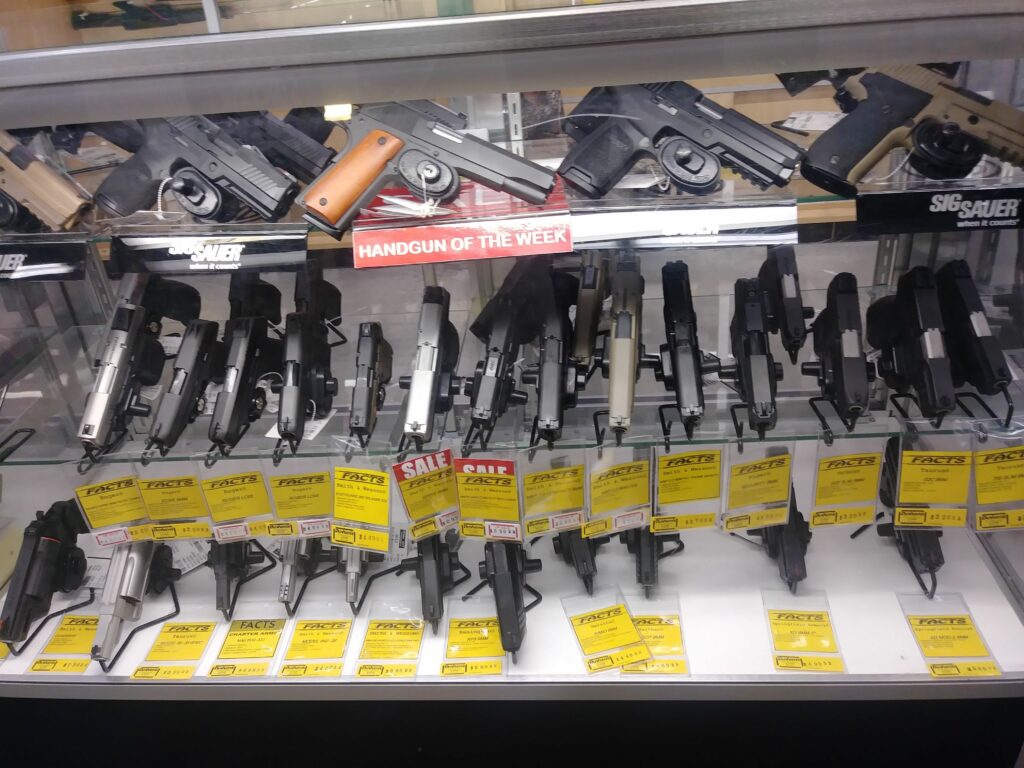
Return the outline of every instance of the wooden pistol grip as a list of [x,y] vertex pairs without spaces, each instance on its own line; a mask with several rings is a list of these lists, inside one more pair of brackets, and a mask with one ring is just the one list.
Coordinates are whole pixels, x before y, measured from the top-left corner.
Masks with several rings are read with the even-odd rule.
[[381,130],[372,130],[320,176],[310,184],[303,197],[302,205],[309,213],[326,222],[333,225],[344,216],[383,172],[388,164],[405,145],[402,140]]

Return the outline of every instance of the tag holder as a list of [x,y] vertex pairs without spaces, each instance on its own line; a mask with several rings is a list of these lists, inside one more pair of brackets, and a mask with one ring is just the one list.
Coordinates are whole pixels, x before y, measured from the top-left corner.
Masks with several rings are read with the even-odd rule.
[[17,657],[21,655],[31,644],[50,621],[56,618],[90,605],[95,601],[96,594],[96,588],[90,587],[88,599],[60,610],[51,613],[44,617],[21,645],[16,648],[14,643],[6,642],[5,644],[12,656]]

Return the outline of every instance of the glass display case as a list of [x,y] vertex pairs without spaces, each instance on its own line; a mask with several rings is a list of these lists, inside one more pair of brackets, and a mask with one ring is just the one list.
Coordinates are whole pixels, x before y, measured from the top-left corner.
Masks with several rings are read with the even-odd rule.
[[0,16],[0,354],[0,583],[0,692],[29,696],[212,698],[599,697],[1019,697],[1024,685],[1024,452],[1021,198],[1024,155],[1023,13],[1014,3],[804,4],[791,2],[661,3],[262,3],[11,3]]

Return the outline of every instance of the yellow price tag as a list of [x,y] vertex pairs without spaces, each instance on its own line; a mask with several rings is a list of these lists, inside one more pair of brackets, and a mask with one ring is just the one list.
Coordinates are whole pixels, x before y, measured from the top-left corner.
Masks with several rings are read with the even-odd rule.
[[504,658],[505,652],[501,643],[500,630],[496,616],[486,618],[458,619],[449,619],[446,658],[453,659],[476,658]]
[[483,522],[466,521],[460,522],[459,529],[460,535],[469,538],[481,538],[485,536],[485,526]]
[[300,531],[297,523],[293,521],[271,520],[250,521],[247,526],[248,534],[252,537],[266,536],[275,537],[296,537]]
[[977,501],[979,505],[1013,503],[1024,501],[1024,447],[983,450],[975,453],[975,481]]
[[728,509],[734,510],[752,506],[784,501],[788,498],[790,490],[790,474],[791,458],[789,454],[785,454],[731,466],[728,502]]
[[520,513],[515,461],[492,459],[455,459],[455,469],[460,515],[463,520],[492,520],[506,522],[519,522]]
[[665,614],[661,615],[639,615],[633,617],[634,625],[650,651],[655,656],[664,656],[683,655],[684,651],[681,629],[680,618],[678,614]]
[[584,524],[581,531],[582,538],[592,538],[596,536],[600,536],[610,531],[612,527],[612,520],[609,518],[603,518],[590,521]]
[[1004,510],[984,512],[977,512],[975,519],[975,529],[979,531],[985,531],[1020,528],[1024,527],[1024,509]]
[[851,524],[868,525],[874,522],[876,515],[876,509],[873,504],[868,506],[845,507],[833,509],[823,509],[811,511],[809,523],[811,528]]
[[932,677],[937,678],[960,677],[997,677],[1002,675],[1001,670],[994,661],[981,661],[977,662],[940,662],[927,664]]
[[721,449],[694,451],[658,456],[658,505],[663,506],[676,503],[718,499],[720,495],[721,483]]
[[643,640],[625,606],[620,603],[605,608],[571,616],[570,622],[584,655],[588,656],[638,643],[642,645]]
[[338,677],[342,674],[343,664],[340,662],[322,662],[320,663],[299,663],[283,664],[279,672],[279,677],[311,677],[315,678]]
[[333,524],[331,528],[331,543],[341,546],[347,546],[379,552],[388,552],[390,548],[390,534],[386,531],[370,530],[348,526]]
[[965,527],[967,522],[967,508],[908,507],[897,507],[894,512],[894,525],[901,527]]
[[503,662],[499,660],[491,660],[489,661],[449,662],[443,663],[441,667],[441,677],[468,677],[501,675],[503,671]]
[[269,480],[277,518],[288,519],[331,515],[332,507],[332,491],[330,474],[326,471],[287,476],[272,476]]
[[399,678],[411,678],[416,676],[416,664],[361,664],[357,667],[356,674],[356,678],[378,678],[382,679]]
[[44,655],[79,654],[89,655],[95,643],[95,638],[99,622],[99,616],[64,615],[60,623],[42,652]]
[[233,620],[218,657],[219,659],[229,659],[272,658],[276,651],[280,637],[285,625],[285,619],[254,619],[252,620]]
[[145,661],[199,661],[204,653],[216,626],[216,622],[169,622],[164,624],[149,651]]
[[820,656],[797,654],[774,654],[773,659],[775,670],[788,672],[792,671],[809,672],[842,673],[845,669],[842,658],[838,656]]
[[599,515],[623,509],[649,504],[650,500],[650,463],[646,459],[616,465],[591,474],[590,485],[591,515]]
[[439,524],[435,518],[430,518],[414,524],[408,528],[411,537],[415,542],[428,536],[440,533],[441,529]]
[[907,619],[924,656],[928,658],[957,658],[988,657],[989,653],[970,615],[964,614],[955,615],[908,615]]
[[859,453],[820,458],[818,462],[815,490],[815,507],[824,507],[851,504],[873,500],[878,492],[882,458],[881,453]]
[[92,661],[90,658],[38,658],[33,662],[29,668],[29,672],[40,673],[51,673],[80,674],[85,672]]
[[703,513],[701,514],[666,515],[656,515],[651,518],[649,527],[651,532],[662,533],[700,528],[713,527],[715,523],[716,513]]
[[385,527],[389,526],[390,492],[390,482],[387,472],[366,469],[345,467],[336,467],[334,479],[334,517],[347,521]]
[[210,677],[253,677],[266,676],[269,669],[269,662],[247,662],[249,663],[226,664],[217,664],[213,665],[208,673]]
[[745,514],[732,515],[724,519],[724,526],[726,531],[743,530],[783,524],[788,521],[789,507],[779,507]]
[[586,658],[585,662],[588,672],[594,673],[643,662],[650,659],[650,651],[641,643],[633,645],[605,654]]
[[966,505],[968,497],[972,458],[970,452],[938,451],[904,451],[901,458],[898,504],[931,504]]
[[195,672],[196,667],[193,665],[143,665],[136,668],[130,677],[135,680],[186,680],[192,678]]
[[584,505],[584,468],[581,464],[568,467],[550,469],[524,475],[523,482],[525,516],[530,517],[582,509]]
[[254,470],[237,474],[208,479],[202,482],[203,492],[210,509],[212,520],[216,523],[233,520],[259,517],[270,514],[271,508],[262,473]]
[[458,506],[458,499],[451,453],[448,448],[434,453],[422,455],[397,464],[392,467],[406,511],[410,519],[415,522],[437,515]]
[[151,532],[153,540],[205,539],[212,538],[212,530],[208,523],[194,522],[196,523],[180,523],[156,525],[151,526]]
[[808,651],[820,653],[839,653],[828,611],[820,610],[779,610],[769,609],[768,616],[775,651]]
[[632,663],[624,665],[620,671],[625,674],[668,675],[689,675],[688,665],[686,659],[651,659],[646,661]]
[[351,620],[298,620],[285,655],[285,660],[332,659],[339,659],[343,657],[352,624]]
[[139,491],[148,513],[149,518],[156,521],[194,517],[204,517],[208,514],[197,478],[192,476],[181,476],[138,480]]
[[370,619],[359,657],[363,660],[390,659],[403,660],[418,659],[425,623],[420,619],[410,620]]
[[91,528],[95,529],[132,522],[146,517],[146,509],[139,494],[138,486],[134,477],[127,476],[91,485],[81,486],[76,489],[76,496]]
[[551,522],[549,518],[541,518],[527,521],[526,526],[526,530],[527,534],[532,536],[544,533],[551,529]]

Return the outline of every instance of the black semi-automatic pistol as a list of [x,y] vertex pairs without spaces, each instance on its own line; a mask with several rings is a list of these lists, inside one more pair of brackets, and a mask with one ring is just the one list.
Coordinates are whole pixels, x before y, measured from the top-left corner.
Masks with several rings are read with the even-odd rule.
[[780,335],[783,345],[794,365],[806,338],[807,332],[805,320],[813,317],[813,308],[804,306],[799,281],[799,275],[793,247],[788,245],[769,247],[767,259],[760,268],[759,279],[764,292],[769,331]]
[[361,446],[365,448],[372,435],[376,425],[378,412],[385,400],[386,386],[391,380],[392,372],[393,352],[391,346],[384,337],[380,322],[364,322],[359,325],[356,359],[356,368],[349,420],[350,434],[358,439]]

